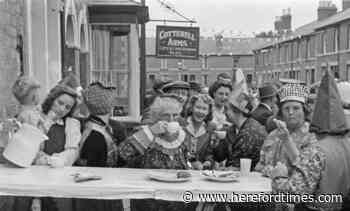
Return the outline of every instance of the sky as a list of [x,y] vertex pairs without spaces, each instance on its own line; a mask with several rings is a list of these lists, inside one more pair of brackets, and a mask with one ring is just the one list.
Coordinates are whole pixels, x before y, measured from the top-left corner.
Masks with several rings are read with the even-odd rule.
[[[197,21],[197,23],[192,25],[200,27],[200,34],[203,36],[212,36],[219,32],[223,32],[224,37],[235,36],[253,36],[253,32],[257,33],[274,29],[274,21],[276,16],[282,15],[282,10],[290,7],[292,16],[292,30],[298,27],[311,22],[317,19],[317,9],[319,0],[166,0],[164,1],[189,18]],[[148,7],[151,20],[159,19],[184,20],[160,5],[159,0],[145,0]],[[146,32],[148,37],[154,37],[155,33],[156,25],[164,25],[164,22],[158,22],[150,21],[146,26]],[[337,6],[339,12],[342,10],[342,0],[333,0],[332,2]],[[173,23],[167,22],[166,25],[173,25],[190,26],[190,23]]]

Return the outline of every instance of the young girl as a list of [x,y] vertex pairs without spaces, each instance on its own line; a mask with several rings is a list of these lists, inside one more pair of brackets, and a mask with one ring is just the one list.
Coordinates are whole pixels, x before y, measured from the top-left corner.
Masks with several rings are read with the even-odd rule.
[[209,95],[203,94],[199,94],[191,97],[189,101],[189,107],[187,112],[185,126],[184,128],[188,136],[186,143],[188,148],[189,154],[189,160],[193,169],[200,170],[204,168],[210,168],[213,166],[212,149],[210,141],[214,128],[208,123],[212,118],[212,113],[213,99]]

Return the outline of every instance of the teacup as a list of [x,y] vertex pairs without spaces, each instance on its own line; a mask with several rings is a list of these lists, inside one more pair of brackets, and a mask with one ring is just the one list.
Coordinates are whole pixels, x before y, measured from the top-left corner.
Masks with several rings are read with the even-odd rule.
[[167,131],[171,134],[175,133],[179,130],[180,126],[178,122],[169,122],[167,127]]
[[222,131],[216,130],[215,132],[216,136],[220,139],[224,139],[226,136],[226,131]]

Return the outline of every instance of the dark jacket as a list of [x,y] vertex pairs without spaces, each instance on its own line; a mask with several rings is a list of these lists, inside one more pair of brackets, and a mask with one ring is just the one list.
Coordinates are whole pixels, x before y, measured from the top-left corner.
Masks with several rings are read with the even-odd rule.
[[261,104],[259,104],[257,108],[253,111],[252,110],[251,116],[261,124],[261,125],[266,126],[266,122],[269,117],[273,115],[273,112],[270,110],[265,106]]

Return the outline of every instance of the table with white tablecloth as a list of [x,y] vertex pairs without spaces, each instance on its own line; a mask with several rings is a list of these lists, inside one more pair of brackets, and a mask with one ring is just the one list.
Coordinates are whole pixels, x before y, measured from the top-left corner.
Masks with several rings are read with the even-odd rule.
[[[251,173],[250,175],[238,178],[236,182],[224,183],[207,181],[200,175],[200,171],[189,171],[192,176],[190,181],[179,183],[168,183],[150,180],[147,175],[156,172],[172,172],[176,173],[176,170],[133,169],[127,168],[107,168],[75,167],[53,168],[45,166],[32,166],[29,168],[16,168],[5,165],[0,165],[0,195],[44,197],[73,198],[100,199],[156,199],[174,201],[183,201],[183,196],[184,192],[188,191],[192,192],[194,196],[193,201],[198,201],[197,193],[259,193],[263,192],[267,193],[271,192],[271,181],[257,173]],[[103,177],[100,180],[76,183],[72,175],[77,173],[88,173]]]

